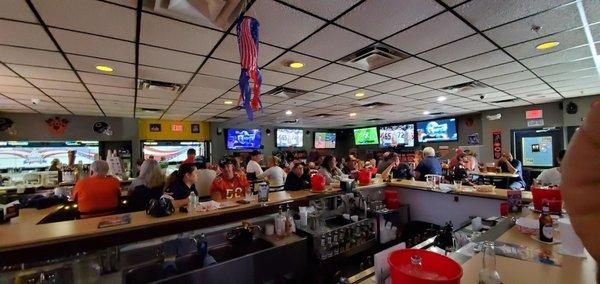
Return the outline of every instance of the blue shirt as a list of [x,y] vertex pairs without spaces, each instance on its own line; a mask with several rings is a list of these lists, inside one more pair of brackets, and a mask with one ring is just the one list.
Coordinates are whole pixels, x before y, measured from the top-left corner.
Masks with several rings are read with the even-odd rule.
[[420,175],[418,180],[422,181],[426,181],[425,175],[430,174],[442,175],[442,169],[439,161],[434,157],[428,156],[430,157],[425,157],[418,165],[415,170],[415,171],[419,171]]
[[[508,162],[516,169],[515,175],[516,173],[520,176],[516,178],[516,182],[520,182],[524,189],[526,186],[526,184],[523,177],[522,168],[522,163],[518,160],[513,158],[512,161]],[[500,167],[503,173],[509,173],[508,166],[504,163],[500,163]]]

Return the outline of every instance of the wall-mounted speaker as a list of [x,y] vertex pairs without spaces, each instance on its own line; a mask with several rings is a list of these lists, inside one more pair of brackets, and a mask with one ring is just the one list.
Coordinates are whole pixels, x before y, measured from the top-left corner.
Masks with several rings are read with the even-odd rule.
[[566,107],[566,112],[569,114],[576,114],[578,111],[578,106],[577,104],[573,102],[569,102]]
[[221,128],[217,128],[217,135],[221,135],[223,133],[223,129]]
[[266,134],[270,136],[271,130],[267,128],[265,131]]
[[306,131],[306,135],[310,135],[311,132],[308,130]]

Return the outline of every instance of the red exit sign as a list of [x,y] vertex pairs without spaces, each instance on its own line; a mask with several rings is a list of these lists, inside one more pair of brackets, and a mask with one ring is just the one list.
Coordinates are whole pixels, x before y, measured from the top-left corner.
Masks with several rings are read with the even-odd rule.
[[527,111],[526,112],[526,119],[539,119],[543,117],[543,113],[542,110],[529,110]]
[[172,124],[172,128],[171,126],[173,132],[183,132],[183,125],[181,124]]

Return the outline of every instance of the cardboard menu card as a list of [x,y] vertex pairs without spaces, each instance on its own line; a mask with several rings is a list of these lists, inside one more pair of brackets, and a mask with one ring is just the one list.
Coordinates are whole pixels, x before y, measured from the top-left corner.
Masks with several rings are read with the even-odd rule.
[[554,252],[552,246],[543,246],[539,248],[533,248],[516,244],[501,242],[497,241],[494,242],[496,255],[533,262],[548,265],[561,266],[561,265]]
[[127,224],[131,223],[131,215],[129,214],[123,214],[125,215],[121,215],[109,216],[101,218],[99,223],[98,225],[98,229],[103,228],[115,226]]
[[507,193],[507,202],[509,207],[509,213],[521,213],[522,211],[522,192],[518,190],[508,190]]

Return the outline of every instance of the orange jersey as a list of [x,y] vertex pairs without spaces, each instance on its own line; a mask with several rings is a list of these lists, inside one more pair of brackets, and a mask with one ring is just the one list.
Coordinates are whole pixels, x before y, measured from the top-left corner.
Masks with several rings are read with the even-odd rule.
[[120,192],[120,181],[113,177],[104,177],[92,176],[79,181],[75,184],[73,195],[73,199],[77,202],[78,210],[82,213],[86,213],[113,209],[117,209]]
[[211,194],[215,192],[219,192],[222,199],[228,199],[241,197],[245,196],[245,190],[249,187],[249,183],[245,176],[240,174],[236,173],[233,179],[229,180],[224,178],[220,175],[213,181],[210,192]]

